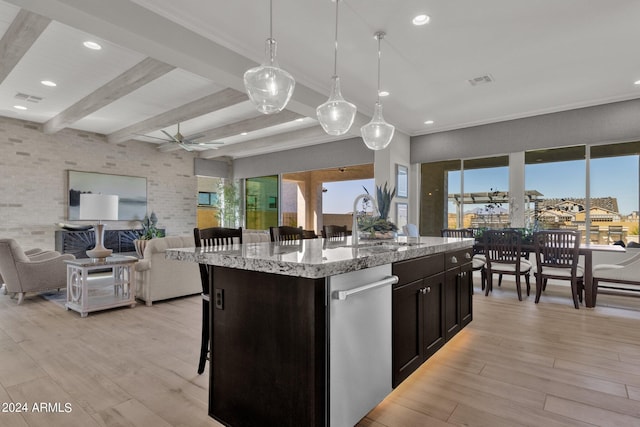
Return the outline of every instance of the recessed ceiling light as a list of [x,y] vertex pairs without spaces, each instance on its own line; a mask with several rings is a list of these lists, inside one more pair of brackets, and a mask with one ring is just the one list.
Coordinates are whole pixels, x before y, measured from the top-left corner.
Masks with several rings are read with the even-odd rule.
[[425,25],[425,24],[429,23],[430,19],[429,15],[424,14],[420,14],[420,15],[415,16],[412,21],[413,24],[417,26]]
[[304,119],[305,118],[298,118],[294,121],[298,122],[302,122]]
[[387,91],[379,91],[379,96],[384,97],[389,96],[390,93]]
[[432,120],[428,120],[423,123],[426,125],[433,125],[434,123],[434,121]]
[[98,50],[102,49],[102,46],[99,44],[95,42],[91,41],[86,41],[82,44],[86,47],[93,50]]
[[54,87],[58,85],[55,82],[47,80],[43,80],[42,82],[41,80],[41,84],[50,87]]
[[244,136],[248,134],[248,132],[242,132],[240,135]]
[[638,80],[634,82],[635,85],[639,85],[640,87],[640,80]]
[[27,110],[27,107],[20,105],[14,105],[13,108],[20,110]]

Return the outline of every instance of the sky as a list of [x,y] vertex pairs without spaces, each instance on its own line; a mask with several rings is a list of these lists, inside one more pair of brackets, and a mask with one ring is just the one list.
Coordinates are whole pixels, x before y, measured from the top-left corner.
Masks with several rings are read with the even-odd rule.
[[363,186],[368,190],[370,194],[375,194],[375,183],[374,179],[365,179],[361,180],[357,180],[323,183],[323,187],[328,191],[323,192],[323,213],[336,213],[341,214],[353,212],[353,202],[358,195],[366,193]]

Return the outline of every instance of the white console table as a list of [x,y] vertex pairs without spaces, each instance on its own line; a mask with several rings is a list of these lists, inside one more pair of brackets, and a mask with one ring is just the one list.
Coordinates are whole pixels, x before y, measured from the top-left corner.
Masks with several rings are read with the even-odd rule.
[[[67,295],[65,307],[78,312],[85,318],[90,312],[124,306],[135,307],[135,270],[134,266],[138,259],[131,256],[111,256],[101,260],[88,258],[84,259],[66,260],[67,268]],[[90,273],[96,270],[111,270],[111,275],[101,277],[90,277]]]

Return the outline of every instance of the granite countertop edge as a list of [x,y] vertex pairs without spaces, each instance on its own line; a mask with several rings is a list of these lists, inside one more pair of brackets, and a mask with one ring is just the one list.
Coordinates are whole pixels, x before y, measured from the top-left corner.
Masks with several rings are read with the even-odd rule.
[[[418,244],[407,246],[389,243],[389,250],[381,249],[371,253],[367,253],[371,246],[359,248],[346,247],[330,249],[322,249],[322,242],[309,242],[305,250],[311,254],[307,257],[306,253],[297,257],[293,259],[273,254],[273,243],[253,243],[244,245],[235,245],[232,249],[212,252],[203,251],[199,248],[172,248],[165,251],[165,258],[174,260],[199,263],[238,269],[313,279],[327,277],[405,260],[443,252],[466,249],[473,246],[473,239],[449,239],[445,242]],[[338,253],[333,252],[333,257],[324,256],[338,249],[343,249]],[[247,256],[246,251],[252,252]]]

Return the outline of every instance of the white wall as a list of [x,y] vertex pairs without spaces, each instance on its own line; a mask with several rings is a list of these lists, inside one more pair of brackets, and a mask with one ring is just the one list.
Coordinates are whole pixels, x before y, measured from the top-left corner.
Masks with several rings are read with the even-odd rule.
[[411,137],[411,163],[421,163],[453,159],[481,157],[519,152],[530,150],[555,147],[635,141],[640,139],[640,99],[619,102],[508,121],[438,133]]
[[[66,222],[67,198],[67,170],[74,170],[147,177],[148,212],[155,211],[159,219],[158,226],[166,229],[168,234],[190,234],[196,223],[197,179],[194,174],[194,154],[182,150],[169,153],[161,153],[151,144],[136,142],[109,145],[103,135],[69,129],[63,130],[53,135],[42,134],[40,124],[0,117],[0,238],[15,238],[23,248],[39,247],[45,249],[54,249],[54,239],[55,223]],[[107,229],[140,227],[138,222],[108,222]]]

